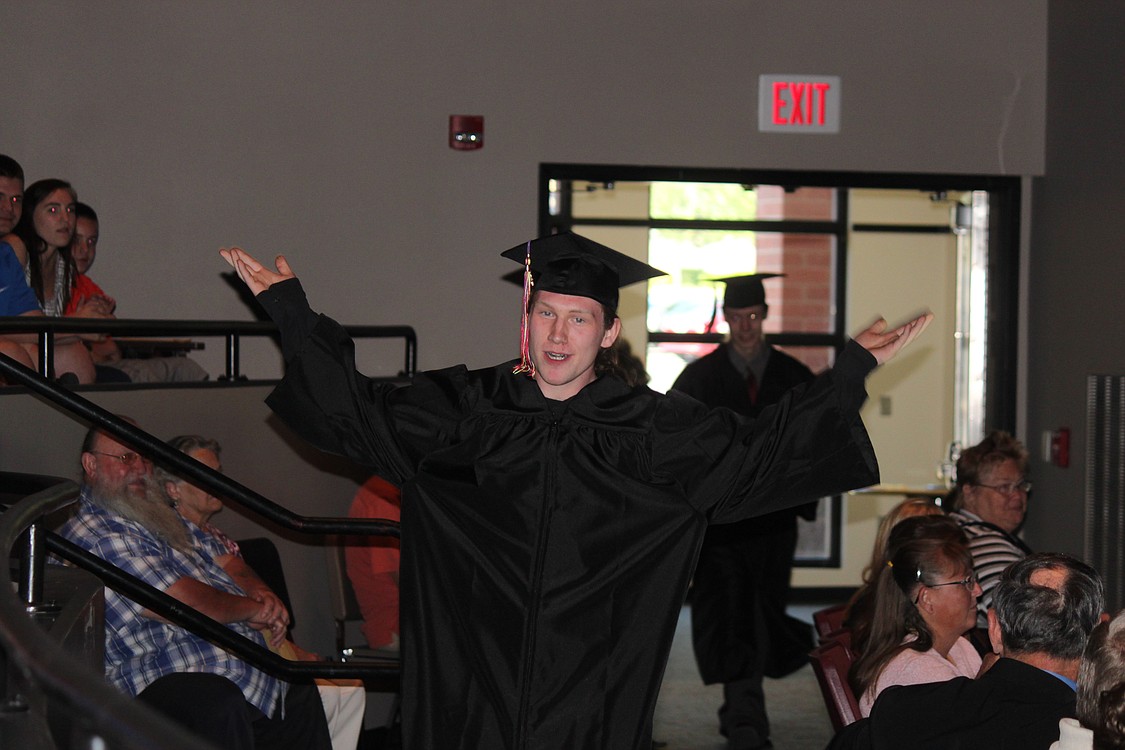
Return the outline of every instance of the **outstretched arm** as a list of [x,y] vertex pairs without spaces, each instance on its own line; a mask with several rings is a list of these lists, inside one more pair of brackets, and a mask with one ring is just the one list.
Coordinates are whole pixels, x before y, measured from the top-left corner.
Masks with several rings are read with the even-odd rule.
[[933,319],[933,314],[928,312],[888,332],[886,319],[879,318],[868,328],[856,336],[854,340],[875,357],[876,361],[880,365],[884,364],[894,357],[904,347],[921,334]]
[[267,289],[273,284],[296,277],[283,255],[278,255],[275,260],[276,272],[265,267],[248,253],[239,247],[221,248],[219,252],[223,259],[234,268],[237,274],[255,296]]

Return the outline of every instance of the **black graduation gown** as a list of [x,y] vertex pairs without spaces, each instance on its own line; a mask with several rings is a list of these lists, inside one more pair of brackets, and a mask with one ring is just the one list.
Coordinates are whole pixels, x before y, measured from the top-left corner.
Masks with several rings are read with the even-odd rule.
[[511,364],[470,372],[462,366],[420,374],[404,389],[375,383],[355,372],[353,346],[338,323],[310,311],[297,281],[278,283],[258,297],[281,328],[288,372],[267,403],[289,426],[316,446],[354,459],[402,487],[401,599],[403,740],[406,749],[650,749],[652,716],[678,614],[706,526],[877,481],[877,465],[857,410],[864,398],[863,378],[875,360],[858,346],[841,358],[841,367],[753,422],[680,396],[668,397],[601,377],[565,403],[547,400],[532,379],[511,373]]
[[[706,684],[729,683],[766,676],[780,678],[807,664],[807,655],[812,646],[812,627],[786,614],[799,516],[815,518],[816,502],[733,523],[711,526],[706,534],[692,594],[692,631],[694,651],[702,679]],[[791,389],[815,378],[806,365],[789,355],[772,347],[759,385],[756,403],[750,403],[746,381],[730,360],[729,342],[686,366],[672,387],[712,408],[727,407],[743,415],[758,416],[768,405],[775,404]]]

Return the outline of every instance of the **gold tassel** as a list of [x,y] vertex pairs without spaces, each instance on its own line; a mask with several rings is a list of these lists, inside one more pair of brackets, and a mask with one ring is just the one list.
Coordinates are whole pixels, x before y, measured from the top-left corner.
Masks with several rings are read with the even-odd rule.
[[525,257],[525,262],[520,339],[521,363],[513,368],[513,374],[527,373],[529,377],[535,377],[535,369],[530,355],[529,332],[529,302],[533,283],[530,267],[530,240],[527,244],[527,253]]

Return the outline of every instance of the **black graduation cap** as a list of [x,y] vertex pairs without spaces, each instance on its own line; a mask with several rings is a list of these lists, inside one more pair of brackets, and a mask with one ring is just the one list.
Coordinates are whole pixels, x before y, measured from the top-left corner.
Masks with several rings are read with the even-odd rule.
[[723,307],[742,308],[760,305],[767,305],[764,291],[763,280],[777,277],[785,277],[784,273],[757,273],[743,275],[709,279],[708,281],[725,283],[726,287],[723,302]]
[[507,250],[501,255],[522,264],[530,258],[530,267],[535,289],[590,298],[616,309],[619,297],[619,288],[665,274],[647,264],[573,232],[567,232],[530,241]]

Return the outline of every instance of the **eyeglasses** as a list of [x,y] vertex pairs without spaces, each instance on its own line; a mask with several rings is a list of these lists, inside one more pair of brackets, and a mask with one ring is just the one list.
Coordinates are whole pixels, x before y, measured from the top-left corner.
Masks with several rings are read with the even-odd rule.
[[[975,573],[971,573],[965,578],[960,580],[931,584],[921,583],[928,588],[937,588],[945,586],[961,585],[971,594],[977,586],[978,581]],[[920,598],[921,591],[919,590],[912,603],[916,605]],[[921,569],[918,572],[918,580],[921,581]]]
[[954,581],[932,584],[922,584],[930,588],[936,588],[945,586],[960,585],[964,587],[967,591],[972,592],[977,584],[977,578],[974,572],[963,579]]
[[1003,495],[1011,495],[1018,491],[1024,493],[1030,493],[1032,486],[1032,482],[1025,480],[1019,480],[1021,481],[996,485],[976,484],[975,486],[991,489]]
[[117,460],[126,466],[133,466],[142,463],[147,462],[148,459],[135,452],[129,452],[121,454],[115,454],[97,451],[88,451],[89,453],[106,456]]

